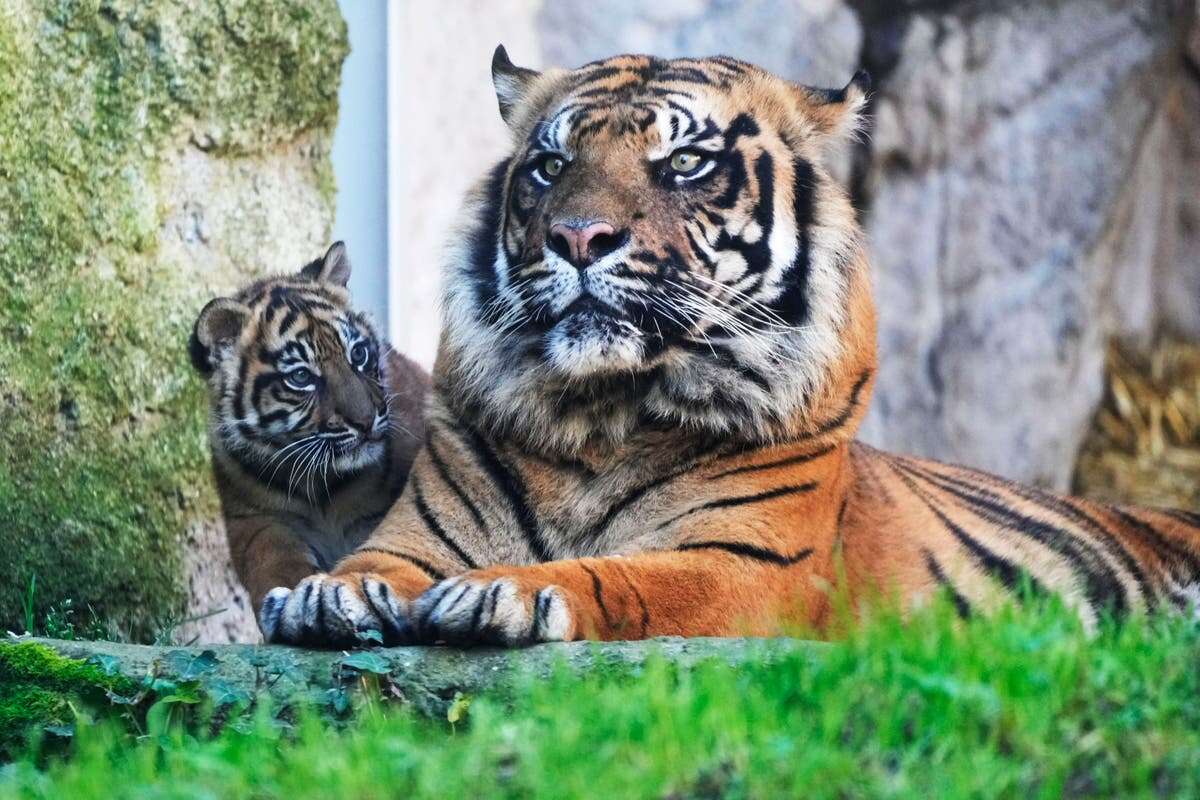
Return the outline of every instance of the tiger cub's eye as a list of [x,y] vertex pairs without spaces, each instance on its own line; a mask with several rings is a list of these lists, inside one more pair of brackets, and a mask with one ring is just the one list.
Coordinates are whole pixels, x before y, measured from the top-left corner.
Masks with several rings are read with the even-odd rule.
[[369,350],[363,342],[358,342],[351,348],[350,359],[352,366],[360,369],[366,366],[370,355]]
[[290,388],[302,391],[312,388],[315,384],[315,375],[309,370],[303,367],[299,367],[284,374],[284,379]]
[[542,170],[545,175],[552,178],[557,177],[562,173],[565,163],[561,157],[552,155],[547,157],[542,163]]
[[672,155],[670,162],[671,169],[678,173],[689,173],[694,171],[701,165],[704,160],[702,156],[692,151],[685,150],[681,150]]

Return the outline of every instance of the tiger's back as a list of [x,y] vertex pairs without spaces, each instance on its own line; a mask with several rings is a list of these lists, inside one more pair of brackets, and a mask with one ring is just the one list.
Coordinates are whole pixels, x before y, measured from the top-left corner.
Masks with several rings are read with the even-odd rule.
[[1121,614],[1162,608],[1192,613],[1200,600],[1200,515],[1186,511],[1109,505],[1040,490],[968,468],[889,454],[856,443],[851,450],[851,462],[856,478],[841,535],[849,541],[847,570],[873,586],[899,589],[904,596],[944,586],[963,615],[1004,601],[1023,580],[1034,593],[1057,593],[1091,625],[1101,613]]

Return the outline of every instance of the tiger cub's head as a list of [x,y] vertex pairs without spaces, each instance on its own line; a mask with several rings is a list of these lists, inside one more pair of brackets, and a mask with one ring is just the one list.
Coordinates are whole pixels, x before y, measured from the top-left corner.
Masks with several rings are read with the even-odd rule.
[[347,288],[351,266],[340,241],[295,275],[258,280],[233,296],[213,300],[204,307],[195,324],[189,345],[192,363],[209,384],[212,442],[262,480],[290,486],[299,469],[302,475],[327,468],[340,475],[378,463],[385,457],[388,428],[388,399],[384,389],[381,341],[368,318],[350,309]]
[[868,82],[862,73],[840,90],[818,90],[781,80],[752,65],[725,57],[671,60],[623,55],[568,71],[539,72],[514,66],[500,47],[493,60],[493,77],[503,118],[513,133],[513,153],[481,184],[467,212],[465,250],[452,264],[446,285],[441,380],[484,420],[549,446],[571,448],[599,438],[615,441],[648,424],[720,435],[772,440],[814,429],[850,386],[867,384],[874,365],[874,320],[860,230],[846,195],[823,166],[829,148],[858,127]]

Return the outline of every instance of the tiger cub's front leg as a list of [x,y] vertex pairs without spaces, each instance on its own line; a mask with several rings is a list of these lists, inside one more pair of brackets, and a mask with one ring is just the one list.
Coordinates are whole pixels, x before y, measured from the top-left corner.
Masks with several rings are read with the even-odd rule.
[[413,644],[418,638],[411,617],[411,602],[438,581],[475,567],[473,559],[433,528],[422,518],[421,480],[430,481],[430,455],[422,450],[414,463],[409,485],[378,528],[359,549],[342,559],[329,574],[310,575],[293,588],[281,585],[267,594],[259,609],[259,623],[267,642],[320,647],[350,647],[376,632],[387,645]]
[[532,643],[590,638],[603,640],[640,639],[661,635],[684,636],[764,635],[778,632],[781,622],[812,619],[824,597],[796,590],[808,583],[802,573],[811,573],[812,548],[786,554],[737,543],[717,541],[686,544],[675,550],[642,553],[626,557],[584,558],[517,567],[494,567],[471,571],[438,583],[417,599],[410,610],[416,634],[423,640],[516,646]]

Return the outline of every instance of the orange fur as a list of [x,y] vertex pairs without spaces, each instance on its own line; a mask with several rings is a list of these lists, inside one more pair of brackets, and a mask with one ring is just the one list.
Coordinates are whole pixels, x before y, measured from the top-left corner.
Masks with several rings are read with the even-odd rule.
[[[632,55],[545,75],[514,68],[500,50],[494,67],[501,108],[514,133],[514,155],[491,174],[468,204],[461,252],[451,263],[446,282],[446,317],[423,448],[404,494],[368,542],[333,571],[268,597],[263,624],[274,640],[327,645],[351,643],[358,629],[381,629],[386,640],[516,644],[560,639],[769,634],[786,624],[828,625],[830,589],[844,590],[854,604],[892,593],[910,606],[943,589],[966,615],[1008,598],[1023,573],[1035,589],[1058,592],[1090,623],[1099,613],[1163,606],[1190,610],[1200,585],[1200,519],[1184,513],[1111,508],[1021,487],[970,470],[885,454],[852,441],[869,399],[875,372],[875,321],[862,236],[847,198],[820,163],[832,140],[854,129],[864,93],[861,79],[834,93],[798,87],[731,59],[661,61]],[[554,242],[555,225],[603,231],[595,252]],[[677,152],[699,153],[687,175],[672,165]]]

